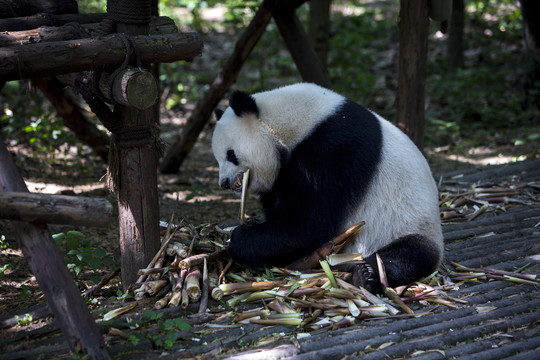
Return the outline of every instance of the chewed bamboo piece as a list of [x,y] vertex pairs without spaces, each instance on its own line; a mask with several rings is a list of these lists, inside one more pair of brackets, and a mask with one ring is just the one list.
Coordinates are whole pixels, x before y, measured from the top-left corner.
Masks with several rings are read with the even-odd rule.
[[245,208],[247,196],[247,191],[249,179],[249,175],[250,171],[248,168],[244,173],[243,175],[242,184],[241,201],[240,212],[240,225],[244,224],[245,218]]
[[463,189],[458,186],[447,185],[441,187],[439,203],[441,210],[441,219],[443,222],[454,221],[472,221],[486,213],[498,209],[504,210],[508,207],[514,204],[521,204],[530,205],[539,200],[535,197],[531,196],[530,189],[537,190],[540,186],[538,183],[532,182],[526,183],[517,183],[504,186],[500,184],[490,183],[486,183],[476,184],[469,188]]
[[306,270],[318,267],[319,261],[324,260],[333,252],[337,253],[342,250],[345,245],[351,240],[357,232],[365,223],[363,220],[347,229],[346,231],[336,236],[332,239],[310,254],[288,265],[286,269],[297,270]]

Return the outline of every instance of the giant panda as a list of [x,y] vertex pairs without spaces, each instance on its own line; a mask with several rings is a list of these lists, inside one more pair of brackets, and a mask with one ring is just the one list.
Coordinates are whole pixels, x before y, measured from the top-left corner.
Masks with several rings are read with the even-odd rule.
[[368,109],[328,89],[310,83],[299,83],[252,95],[239,91],[233,92],[226,111],[215,109],[217,121],[212,138],[212,149],[219,166],[219,186],[241,193],[243,173],[249,169],[249,191],[259,194],[265,216],[263,222],[240,225],[232,232],[229,250],[234,260],[251,267],[266,265],[284,266],[312,252],[341,232],[363,220],[365,224],[346,248],[345,252],[362,253],[366,263],[352,269],[354,283],[375,292],[382,290],[377,268],[376,253],[381,257],[390,287],[405,285],[428,275],[438,267],[444,252],[438,202],[438,191],[427,162],[415,144],[397,127]]

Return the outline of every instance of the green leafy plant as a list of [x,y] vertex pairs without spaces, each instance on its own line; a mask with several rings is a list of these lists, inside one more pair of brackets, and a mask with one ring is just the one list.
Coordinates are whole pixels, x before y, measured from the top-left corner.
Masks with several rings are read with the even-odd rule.
[[189,331],[192,327],[187,323],[185,318],[178,318],[162,320],[163,313],[158,313],[152,310],[144,310],[143,314],[148,317],[152,321],[156,321],[159,329],[159,333],[152,333],[147,335],[150,341],[152,341],[156,347],[163,349],[170,349],[174,344],[177,339],[181,336],[182,332]]
[[91,277],[94,282],[98,282],[100,278],[100,274],[97,274],[97,270],[104,266],[110,266],[114,264],[114,260],[107,257],[106,251],[102,248],[96,246],[87,241],[83,241],[85,235],[79,231],[71,230],[66,233],[53,234],[53,238],[57,245],[64,250],[64,253],[68,268],[73,272],[77,279],[84,269],[89,269],[93,272],[94,276]]
[[29,325],[32,321],[33,320],[32,315],[28,313],[21,317],[20,317],[17,315],[15,315],[15,320],[16,320],[18,325],[22,326]]
[[116,292],[116,296],[112,297],[115,299],[119,301],[124,301],[128,299],[133,298],[131,297],[133,296],[126,292],[125,294],[122,290],[118,289]]
[[6,264],[0,267],[0,277],[2,277],[6,274],[5,273],[11,266],[10,264]]
[[20,292],[17,297],[21,300],[25,300],[29,298],[31,293],[30,290],[30,288],[26,285],[22,285],[20,291]]

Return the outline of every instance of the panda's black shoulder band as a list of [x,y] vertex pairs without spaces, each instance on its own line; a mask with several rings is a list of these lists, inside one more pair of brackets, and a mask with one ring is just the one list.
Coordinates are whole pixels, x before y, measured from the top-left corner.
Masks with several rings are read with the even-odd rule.
[[232,95],[229,101],[229,105],[233,110],[238,117],[242,117],[243,115],[254,114],[257,118],[259,115],[259,111],[255,101],[254,97],[247,93],[240,91],[235,91]]

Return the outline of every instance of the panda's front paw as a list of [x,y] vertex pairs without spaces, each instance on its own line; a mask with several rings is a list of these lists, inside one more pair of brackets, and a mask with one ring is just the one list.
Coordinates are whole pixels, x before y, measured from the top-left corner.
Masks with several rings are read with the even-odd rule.
[[356,286],[360,286],[364,288],[373,294],[382,294],[383,292],[382,286],[379,279],[379,275],[371,265],[367,263],[363,263],[358,265],[353,269],[352,276],[352,283]]
[[258,247],[254,243],[255,240],[250,236],[249,231],[252,225],[240,225],[232,232],[228,250],[233,260],[238,263],[253,268],[261,267],[262,265],[258,251]]

